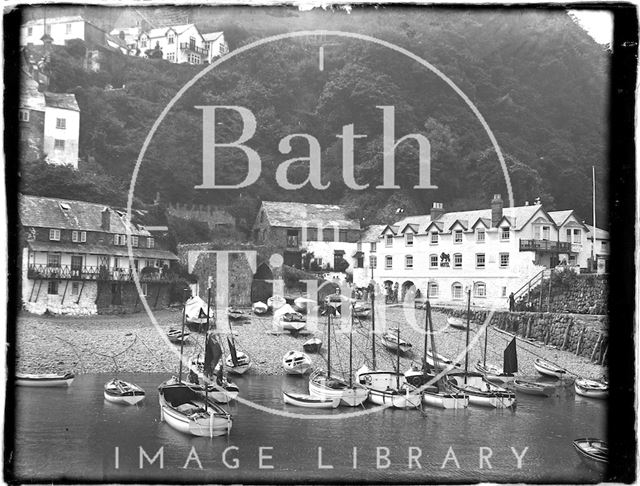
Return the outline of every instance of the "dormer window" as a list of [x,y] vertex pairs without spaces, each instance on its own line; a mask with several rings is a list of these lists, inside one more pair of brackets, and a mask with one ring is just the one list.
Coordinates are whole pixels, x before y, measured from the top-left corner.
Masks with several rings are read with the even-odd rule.
[[439,238],[439,233],[436,231],[432,231],[431,234],[430,243],[433,244],[438,244]]
[[139,240],[138,236],[131,236],[131,245],[134,247],[138,247]]
[[393,245],[393,235],[391,234],[387,234],[386,236],[385,243],[386,247],[392,247]]
[[503,241],[508,241],[510,238],[510,228],[508,227],[504,227],[500,228],[500,240]]
[[167,40],[168,44],[174,44],[175,40],[175,37],[173,33],[170,33],[168,36]]
[[408,246],[413,246],[413,233],[406,233],[405,236],[405,245]]
[[477,243],[484,243],[485,241],[485,234],[486,236],[485,229],[483,228],[478,228],[476,232],[476,239]]
[[50,229],[49,236],[49,240],[52,241],[60,241],[61,233],[62,232],[58,229]]
[[463,234],[462,230],[455,230],[454,233],[454,243],[458,244],[463,242]]

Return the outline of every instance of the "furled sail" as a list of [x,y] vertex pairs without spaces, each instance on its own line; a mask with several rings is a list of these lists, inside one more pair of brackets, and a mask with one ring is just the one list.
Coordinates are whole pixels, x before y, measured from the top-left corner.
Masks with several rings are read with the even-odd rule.
[[205,376],[213,376],[215,368],[222,356],[222,350],[220,345],[213,333],[209,333],[207,337],[205,349],[204,372]]
[[227,338],[228,343],[230,351],[232,362],[234,367],[238,367],[239,365],[235,344],[233,342],[230,338]]
[[514,337],[508,346],[504,349],[504,361],[503,372],[507,374],[514,373],[518,371],[517,355],[516,346],[516,338]]

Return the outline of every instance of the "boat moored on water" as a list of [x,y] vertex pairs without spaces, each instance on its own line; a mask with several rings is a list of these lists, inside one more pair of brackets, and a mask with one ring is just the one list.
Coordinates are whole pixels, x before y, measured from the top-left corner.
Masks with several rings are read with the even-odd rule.
[[312,365],[312,362],[309,356],[299,351],[291,350],[284,355],[282,359],[283,368],[287,374],[296,375],[302,375],[307,373],[310,369]]
[[590,398],[603,399],[608,397],[609,389],[608,384],[598,381],[581,378],[575,380],[574,385],[576,394],[582,396]]
[[309,382],[309,389],[310,395],[317,397],[331,398],[340,398],[340,403],[347,406],[354,407],[361,405],[368,397],[369,391],[365,388],[359,385],[351,385],[344,380],[334,377],[328,377],[323,370],[317,369],[310,375]]
[[513,384],[516,391],[522,393],[530,395],[534,395],[548,397],[551,393],[552,387],[546,386],[542,384],[534,382],[524,380],[520,379],[514,379]]
[[304,394],[288,392],[283,392],[283,399],[285,403],[300,407],[309,408],[337,408],[341,401],[340,397],[326,398],[313,396],[308,394]]
[[360,369],[356,371],[356,381],[368,389],[369,393],[368,399],[373,403],[379,405],[390,405],[395,408],[405,409],[419,407],[421,403],[421,396],[414,386],[410,385],[403,374],[397,372],[389,371],[370,370],[365,364]]
[[608,446],[606,442],[602,440],[593,438],[581,438],[573,441],[573,446],[583,463],[589,468],[598,472],[603,473],[606,471],[608,460]]
[[226,435],[230,433],[232,426],[232,416],[210,398],[206,398],[201,392],[200,387],[196,388],[172,378],[158,386],[161,414],[161,421],[164,421],[173,428],[183,433],[197,436],[210,437]]
[[33,374],[17,373],[15,376],[15,384],[19,386],[38,387],[63,387],[70,386],[76,376],[72,373],[68,372],[63,374]]
[[134,405],[144,400],[146,394],[145,393],[144,389],[134,384],[114,378],[114,379],[107,382],[104,386],[104,399],[110,402],[128,405]]
[[232,383],[224,377],[209,377],[204,373],[205,367],[205,355],[201,353],[190,356],[189,363],[189,379],[193,389],[209,395],[211,399],[218,403],[228,403],[236,398],[239,393],[239,389],[236,384]]
[[541,358],[539,358],[534,361],[534,368],[541,374],[545,376],[553,377],[562,379],[568,371],[563,368],[557,366],[552,363]]
[[469,399],[469,404],[479,406],[494,408],[510,408],[516,404],[516,397],[515,393],[503,388],[485,381],[482,374],[473,372],[452,372],[447,375],[447,382],[457,391],[468,395]]
[[483,364],[482,362],[478,361],[475,366],[476,370],[482,374],[487,381],[501,385],[511,383],[513,382],[515,377],[513,373],[505,373],[503,368],[493,364],[487,363]]

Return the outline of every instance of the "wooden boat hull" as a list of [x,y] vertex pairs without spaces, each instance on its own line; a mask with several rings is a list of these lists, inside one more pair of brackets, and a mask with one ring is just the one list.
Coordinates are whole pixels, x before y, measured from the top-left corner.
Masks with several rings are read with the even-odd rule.
[[412,346],[411,344],[407,342],[400,339],[399,343],[398,340],[391,336],[383,335],[382,340],[384,346],[388,349],[392,351],[398,351],[401,353],[406,353],[411,350]]
[[377,390],[369,387],[369,395],[368,400],[377,405],[390,405],[394,408],[404,409],[417,408],[421,405],[421,397],[419,393],[413,393],[408,390],[398,392],[398,391]]
[[604,399],[608,397],[608,386],[603,383],[592,380],[578,379],[574,382],[574,386],[576,394],[582,396],[590,398],[599,399]]
[[279,296],[273,296],[269,298],[268,297],[267,303],[268,307],[273,310],[277,310],[278,309],[286,304],[286,300],[283,297]]
[[367,389],[361,386],[350,386],[344,381],[331,378],[332,387],[327,383],[326,376],[321,372],[314,372],[309,379],[309,392],[311,396],[330,398],[339,398],[341,404],[352,407],[360,406],[368,397],[369,393]]
[[125,405],[135,405],[145,399],[145,391],[137,385],[119,380],[111,380],[104,385],[104,399],[110,402]]
[[199,354],[191,357],[189,361],[190,365],[190,373],[195,373],[197,377],[197,383],[192,384],[192,388],[200,387],[203,395],[205,393],[204,386],[207,383],[207,394],[214,402],[225,404],[237,398],[239,394],[239,388],[233,383],[225,379],[224,379],[222,385],[214,384],[215,379],[211,379],[204,375],[203,371],[204,367],[204,357]]
[[242,375],[250,369],[252,365],[250,358],[245,353],[241,352],[237,352],[238,366],[234,366],[233,361],[231,355],[228,355],[225,360],[225,367],[229,373],[233,373],[238,375]]
[[258,315],[262,315],[267,313],[269,309],[268,305],[262,302],[257,302],[252,305],[252,309],[254,313]]
[[[447,371],[451,371],[462,370],[461,364],[453,362],[453,360],[449,358],[439,354],[437,354],[438,362],[438,368],[443,369]],[[434,355],[428,350],[426,358],[426,362],[431,366],[435,368],[436,364],[434,359]]]
[[[369,390],[369,401],[378,405],[390,405],[396,408],[406,409],[419,407],[421,403],[421,397],[414,387],[409,384],[403,374],[389,371],[369,370],[365,365],[356,372],[356,381]],[[398,382],[400,386],[398,389]]]
[[185,331],[184,334],[181,330],[171,329],[167,332],[167,336],[170,341],[170,342],[174,343],[179,344],[184,341],[189,337],[190,333]]
[[316,338],[312,338],[304,343],[303,346],[304,351],[308,353],[318,353],[320,350],[322,345],[322,341],[320,339]]
[[467,374],[467,384],[464,383],[464,373],[458,373],[450,377],[449,384],[456,390],[461,393],[468,395],[470,405],[493,408],[510,408],[516,404],[516,394],[503,388],[490,384],[484,380],[481,374]]
[[159,401],[161,412],[161,420],[180,432],[196,436],[210,437],[226,435],[230,433],[232,425],[232,417],[218,406],[210,401],[206,405],[203,397],[194,391],[172,379],[159,386]]
[[300,407],[309,408],[336,408],[340,405],[341,397],[336,397],[330,398],[318,397],[311,395],[307,395],[283,392],[283,398],[285,403]]
[[426,390],[422,390],[422,402],[426,405],[433,407],[447,409],[458,409],[467,408],[469,405],[469,397],[463,393],[450,393]]
[[600,473],[606,472],[608,460],[608,448],[607,443],[599,439],[587,438],[577,439],[573,441],[573,446],[581,460],[585,465],[591,469]]
[[291,331],[298,331],[306,327],[307,323],[303,321],[280,321],[280,326],[282,330]]
[[75,377],[74,373],[68,373],[64,375],[50,374],[16,374],[15,384],[19,386],[34,387],[66,387],[71,385]]
[[459,329],[465,330],[467,326],[466,321],[460,318],[450,316],[450,317],[447,318],[447,322],[449,326],[454,328]]
[[484,378],[488,381],[492,383],[496,383],[500,385],[508,384],[513,382],[516,377],[512,374],[505,374],[502,369],[497,366],[489,364],[484,365],[478,361],[475,366],[477,371],[483,374]]
[[559,368],[548,362],[537,358],[534,362],[534,368],[541,374],[545,376],[553,377],[561,379],[566,374],[566,370]]
[[296,351],[290,351],[283,356],[282,362],[285,373],[292,375],[304,375],[309,371],[312,365],[311,359],[306,354]]
[[544,386],[536,383],[515,379],[513,382],[516,391],[524,394],[540,396],[547,397],[550,395],[549,387]]

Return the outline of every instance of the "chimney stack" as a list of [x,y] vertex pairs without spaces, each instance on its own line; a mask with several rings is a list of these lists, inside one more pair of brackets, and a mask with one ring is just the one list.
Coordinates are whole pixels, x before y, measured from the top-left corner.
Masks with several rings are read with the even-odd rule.
[[430,213],[432,222],[439,219],[443,216],[444,212],[443,203],[435,202],[434,203]]
[[503,215],[503,202],[500,194],[494,194],[493,198],[491,202],[491,217],[492,227],[497,227]]
[[102,210],[101,214],[102,218],[102,222],[101,226],[104,231],[110,231],[110,211],[108,207],[106,207]]

